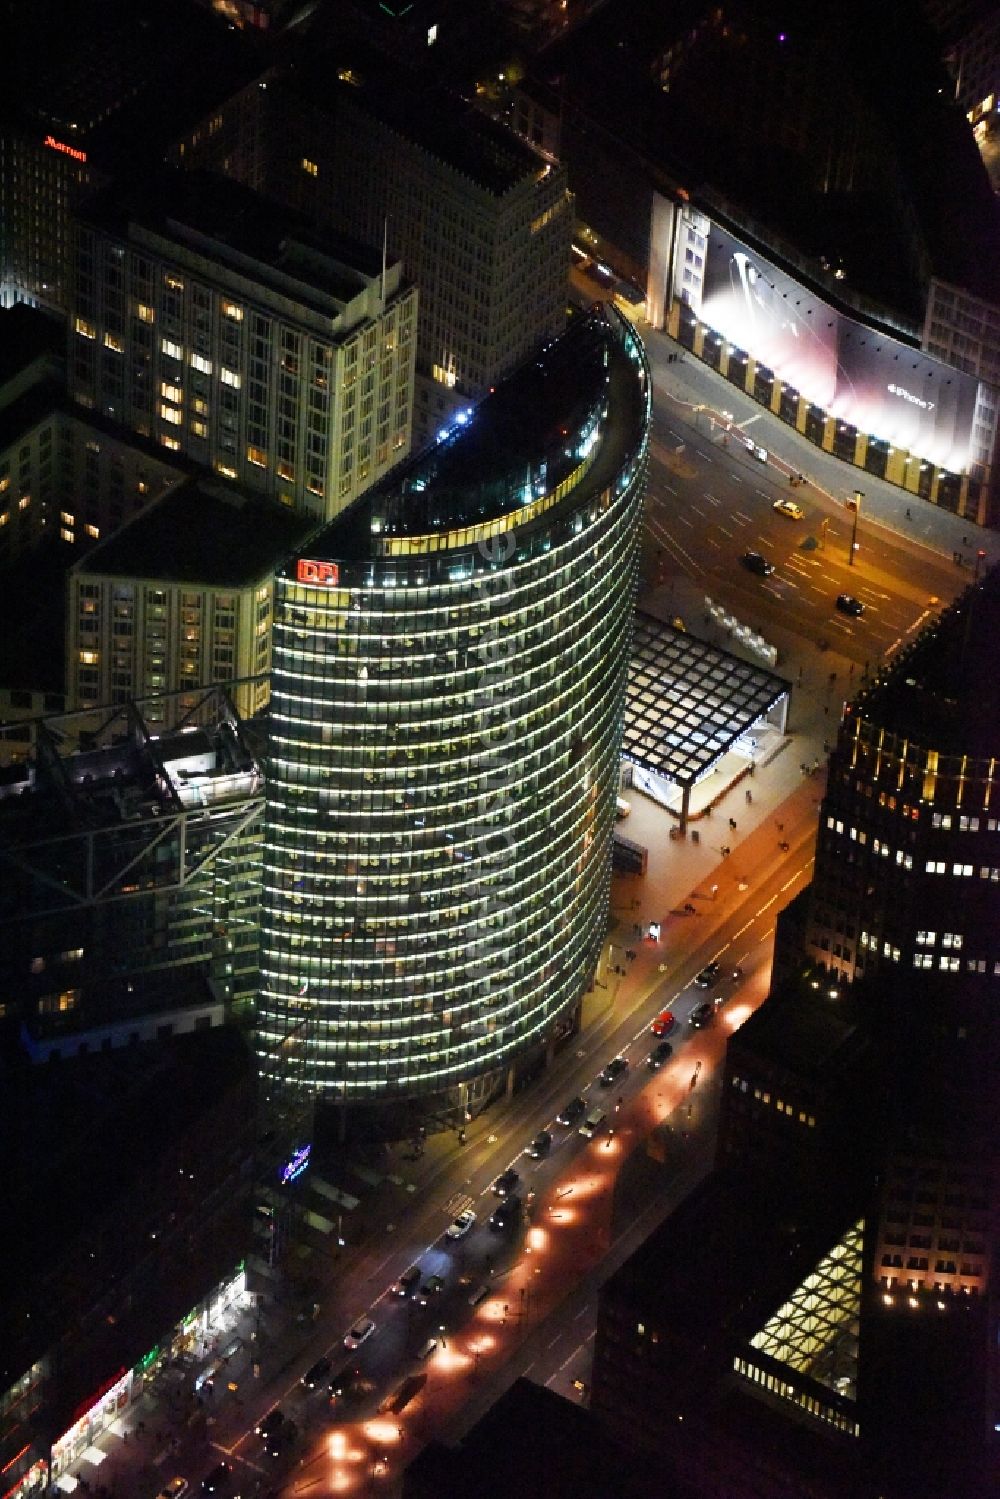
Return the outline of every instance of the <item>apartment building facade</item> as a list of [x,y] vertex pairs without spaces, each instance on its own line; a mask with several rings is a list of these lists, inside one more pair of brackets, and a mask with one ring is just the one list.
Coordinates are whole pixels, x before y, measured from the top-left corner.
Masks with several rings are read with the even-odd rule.
[[167,172],[126,201],[121,194],[103,196],[80,213],[76,242],[68,379],[72,398],[206,468],[318,519],[330,519],[405,456],[410,444],[417,292],[403,281],[399,262],[389,265],[361,246],[314,234],[303,220],[237,184],[198,173]]

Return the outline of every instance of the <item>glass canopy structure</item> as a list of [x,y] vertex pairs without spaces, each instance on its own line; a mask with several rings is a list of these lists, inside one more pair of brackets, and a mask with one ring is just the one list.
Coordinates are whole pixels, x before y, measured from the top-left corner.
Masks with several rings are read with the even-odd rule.
[[642,345],[613,307],[584,316],[429,449],[346,511],[283,568],[276,583],[271,732],[268,762],[258,1052],[264,1076],[329,1102],[368,1103],[417,1098],[457,1105],[494,1090],[516,1060],[544,1052],[572,1031],[606,931],[613,826],[647,460],[651,384]]

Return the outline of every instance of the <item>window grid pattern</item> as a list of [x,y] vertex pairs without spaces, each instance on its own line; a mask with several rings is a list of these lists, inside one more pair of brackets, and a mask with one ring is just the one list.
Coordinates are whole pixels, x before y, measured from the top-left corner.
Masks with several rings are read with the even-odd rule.
[[636,343],[642,398],[617,477],[602,494],[585,485],[539,525],[519,533],[506,563],[477,548],[452,553],[430,577],[426,558],[397,559],[364,584],[324,588],[279,578],[276,586],[271,746],[268,764],[258,1048],[263,1074],[345,1101],[433,1094],[484,1077],[552,1036],[565,1024],[591,975],[604,937],[610,888],[610,857],[646,467],[649,374]]

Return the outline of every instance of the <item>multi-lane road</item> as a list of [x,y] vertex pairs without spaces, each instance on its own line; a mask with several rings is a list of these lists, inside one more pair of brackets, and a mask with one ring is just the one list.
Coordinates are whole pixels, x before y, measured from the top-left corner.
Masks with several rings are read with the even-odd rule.
[[[969,578],[931,550],[881,527],[863,502],[858,520],[855,565],[849,563],[855,516],[842,499],[826,495],[808,482],[791,486],[783,467],[754,458],[742,437],[755,435],[754,418],[728,433],[708,412],[661,400],[654,418],[647,514],[647,575],[654,581],[680,571],[764,633],[783,630],[815,645],[825,645],[858,662],[875,661],[922,622],[938,600],[950,598]],[[775,568],[769,577],[754,576],[739,559],[749,550],[763,555]],[[837,595],[847,593],[865,605],[861,618],[846,617],[836,609]],[[778,499],[792,501],[805,512],[799,521],[773,509]]]
[[[714,1140],[718,1077],[727,1038],[767,993],[775,914],[810,878],[812,828],[803,814],[786,855],[775,850],[752,888],[705,912],[707,919],[672,928],[664,944],[644,944],[629,993],[531,1092],[514,1101],[493,1132],[473,1145],[434,1193],[421,1200],[325,1291],[321,1320],[271,1387],[271,1394],[301,1432],[284,1457],[269,1461],[246,1412],[220,1401],[211,1441],[231,1461],[242,1492],[391,1493],[404,1463],[428,1438],[474,1420],[521,1371],[579,1399],[592,1329],[597,1285],[708,1169]],[[666,1157],[655,1192],[630,1201],[618,1171],[654,1135]],[[508,1233],[493,1232],[487,1220],[498,1202],[491,1185],[508,1165],[518,1171],[523,1220]],[[608,1116],[592,1141],[556,1119],[574,1095],[605,1108]],[[675,1015],[672,1058],[657,1072],[647,1067],[653,1017],[668,1006]],[[313,1392],[301,1387],[307,1365],[326,1353],[345,1393],[331,1400],[326,1381]],[[377,1329],[355,1352],[343,1346],[349,1324],[364,1315],[373,1318]],[[458,1242],[444,1237],[450,1217],[467,1207],[476,1213],[475,1227]],[[614,1055],[626,1058],[630,1070],[613,1088],[600,1086],[599,1070]],[[722,998],[708,1027],[695,1030],[687,1020],[695,1003]],[[412,1263],[421,1267],[417,1292],[400,1297],[393,1286]],[[542,1128],[552,1133],[551,1150],[537,1161],[523,1151]],[[720,979],[707,988],[695,987],[694,978],[711,960],[720,963]],[[433,1275],[441,1278],[441,1289],[419,1294]],[[437,1347],[424,1359],[419,1354],[432,1338]]]

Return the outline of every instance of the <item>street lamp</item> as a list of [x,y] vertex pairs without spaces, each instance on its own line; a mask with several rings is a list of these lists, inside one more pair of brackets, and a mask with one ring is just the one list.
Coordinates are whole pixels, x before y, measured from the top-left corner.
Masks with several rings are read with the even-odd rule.
[[854,492],[854,516],[849,561],[849,565],[854,565],[855,555],[858,545],[857,538],[859,517],[864,494],[857,488]]

